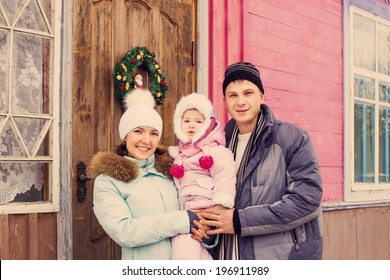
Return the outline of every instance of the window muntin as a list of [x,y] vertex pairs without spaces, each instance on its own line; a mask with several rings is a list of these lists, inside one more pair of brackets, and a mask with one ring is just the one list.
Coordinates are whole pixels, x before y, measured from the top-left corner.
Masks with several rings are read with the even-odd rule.
[[18,0],[14,1],[0,1],[0,130],[0,213],[18,213],[58,211],[59,207],[59,96],[59,63],[60,21],[61,1],[47,0]]

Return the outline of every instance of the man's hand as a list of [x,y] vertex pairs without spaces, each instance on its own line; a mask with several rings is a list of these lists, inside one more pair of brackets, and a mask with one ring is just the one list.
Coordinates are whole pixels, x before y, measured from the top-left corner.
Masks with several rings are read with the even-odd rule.
[[202,219],[200,219],[200,223],[211,227],[213,226],[217,228],[215,229],[207,230],[207,234],[212,235],[223,233],[230,234],[234,234],[233,217],[233,210],[235,209],[216,209],[212,208],[214,209],[207,209],[203,211],[201,215]]

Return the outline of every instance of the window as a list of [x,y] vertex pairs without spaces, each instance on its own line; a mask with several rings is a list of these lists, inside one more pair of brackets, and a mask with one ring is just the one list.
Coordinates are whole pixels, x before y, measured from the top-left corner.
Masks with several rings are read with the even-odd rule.
[[345,53],[348,63],[344,66],[349,69],[345,78],[346,88],[346,122],[345,129],[346,172],[345,195],[346,201],[390,201],[390,20],[361,9],[351,6],[349,10],[349,43],[346,44]]
[[18,213],[58,211],[59,207],[59,104],[59,77],[60,1],[48,0],[15,0],[13,1],[0,1],[0,173],[0,213]]

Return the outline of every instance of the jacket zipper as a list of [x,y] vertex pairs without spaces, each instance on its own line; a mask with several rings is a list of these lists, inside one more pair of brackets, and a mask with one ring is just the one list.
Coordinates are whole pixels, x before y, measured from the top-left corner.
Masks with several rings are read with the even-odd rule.
[[293,242],[295,247],[295,250],[298,251],[300,250],[299,241],[298,243],[297,235],[294,229],[292,230],[291,230]]
[[148,173],[149,171],[148,158],[146,160],[146,165],[144,171]]

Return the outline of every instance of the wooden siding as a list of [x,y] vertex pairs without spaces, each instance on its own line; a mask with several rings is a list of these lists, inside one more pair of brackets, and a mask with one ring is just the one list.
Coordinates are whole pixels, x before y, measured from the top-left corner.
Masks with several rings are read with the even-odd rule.
[[232,63],[243,59],[243,50],[244,22],[245,10],[244,0],[227,0],[225,1],[213,0],[209,2],[209,19],[210,23],[209,40],[210,51],[209,52],[209,97],[213,103],[217,118],[224,124],[228,121],[228,115],[224,107],[222,88],[222,84],[224,77],[224,72],[227,66]]
[[330,211],[323,212],[324,222],[323,232],[324,234],[324,259],[331,260],[390,260],[390,218],[390,207],[379,207],[375,208],[366,208]]
[[339,201],[343,199],[342,191],[343,179],[343,69],[342,48],[343,44],[342,29],[342,1],[293,1],[249,0],[248,7],[245,52],[245,60],[251,61],[259,67],[265,89],[265,101],[274,111],[277,118],[297,124],[305,128],[311,136],[315,145],[322,171],[324,186],[323,201]]
[[[285,1],[260,0],[232,1],[211,0],[210,7],[209,93],[216,107],[217,118],[227,121],[228,117],[223,104],[218,102],[222,96],[221,86],[225,69],[230,63],[240,60],[253,62],[259,68],[265,89],[265,101],[273,110],[278,119],[288,121],[304,127],[309,133],[314,142],[319,159],[323,177],[324,189],[323,202],[335,202],[343,200],[343,46],[343,27],[342,0],[323,1],[319,0]],[[390,207],[343,209],[324,212],[324,259],[390,259]]]
[[224,123],[229,119],[222,100],[223,96],[221,88],[225,68],[230,64],[240,60],[250,61],[259,67],[265,90],[265,101],[274,111],[277,118],[297,124],[305,128],[313,140],[319,159],[323,177],[324,189],[323,201],[328,202],[343,200],[343,67],[342,0],[323,1],[319,0],[289,1],[254,0],[242,1],[210,1],[210,18],[209,95],[215,106],[216,115]]
[[0,259],[21,260],[48,260],[57,259],[56,237],[57,235],[56,225],[57,213],[46,213],[38,214],[34,213],[32,214],[8,215],[0,215]]
[[288,121],[304,127],[309,133],[315,145],[322,171],[324,186],[323,201],[343,201],[343,67],[342,0],[324,1],[318,0],[288,1],[254,0],[238,1],[210,1],[210,63],[209,78],[210,84],[209,93],[216,108],[217,117],[224,122],[228,117],[221,99],[223,98],[221,87],[225,68],[230,64],[239,60],[251,61],[259,68],[265,89],[265,101],[273,110],[278,119]]
[[[390,207],[379,207],[375,208],[366,208],[331,211],[324,211],[323,215],[324,221],[323,231],[324,237],[324,259],[331,260],[369,260],[390,259],[390,221],[388,218],[390,215]],[[56,242],[55,238],[56,234],[56,214],[33,214],[31,215],[0,215],[0,259],[17,259],[21,260],[26,259],[42,259],[44,260],[55,259],[57,254],[55,246]],[[28,232],[27,237],[23,234],[20,232]]]

